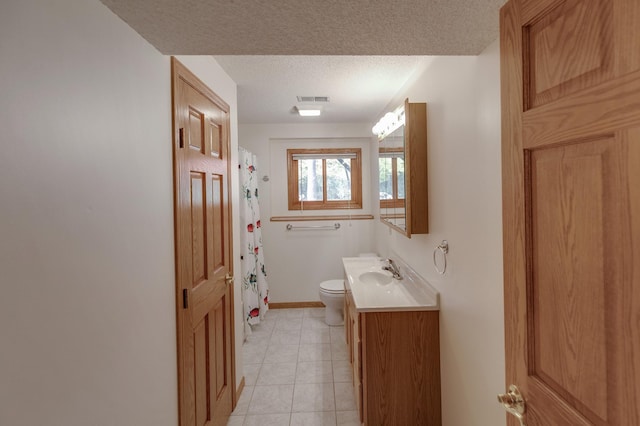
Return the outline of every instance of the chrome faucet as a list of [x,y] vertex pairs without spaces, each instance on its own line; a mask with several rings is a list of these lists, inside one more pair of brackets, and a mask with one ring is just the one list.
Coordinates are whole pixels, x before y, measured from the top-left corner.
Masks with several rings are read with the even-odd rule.
[[401,277],[400,271],[397,265],[391,258],[384,260],[387,262],[387,266],[383,266],[382,270],[390,271],[392,274],[394,279],[398,280],[402,280],[402,275]]

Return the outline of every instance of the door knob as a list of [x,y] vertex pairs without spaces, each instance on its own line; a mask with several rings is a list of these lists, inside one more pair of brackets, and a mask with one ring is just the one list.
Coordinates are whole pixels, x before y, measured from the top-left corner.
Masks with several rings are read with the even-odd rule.
[[226,285],[229,285],[233,283],[234,281],[234,277],[228,273],[227,273],[225,277]]
[[500,394],[497,396],[498,400],[504,407],[507,412],[515,416],[519,421],[521,426],[526,426],[524,415],[526,408],[526,403],[519,390],[516,385],[510,385],[508,393],[504,394]]

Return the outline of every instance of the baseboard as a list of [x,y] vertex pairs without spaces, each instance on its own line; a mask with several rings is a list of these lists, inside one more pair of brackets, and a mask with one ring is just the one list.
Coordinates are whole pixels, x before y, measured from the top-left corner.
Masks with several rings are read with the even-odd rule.
[[241,379],[240,383],[237,388],[235,392],[235,396],[234,403],[232,408],[232,412],[236,407],[243,390],[244,390],[245,384],[245,379],[244,375]]
[[284,302],[280,303],[272,302],[269,303],[269,309],[281,309],[302,308],[310,308],[319,307],[321,308],[326,306],[322,302],[318,301],[311,301],[307,302]]

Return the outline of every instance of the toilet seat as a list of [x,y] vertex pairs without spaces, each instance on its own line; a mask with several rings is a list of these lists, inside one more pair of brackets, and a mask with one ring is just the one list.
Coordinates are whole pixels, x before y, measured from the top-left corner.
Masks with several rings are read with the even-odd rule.
[[330,280],[324,281],[320,283],[320,288],[322,292],[330,294],[344,294],[345,290],[344,289],[344,280],[339,279]]

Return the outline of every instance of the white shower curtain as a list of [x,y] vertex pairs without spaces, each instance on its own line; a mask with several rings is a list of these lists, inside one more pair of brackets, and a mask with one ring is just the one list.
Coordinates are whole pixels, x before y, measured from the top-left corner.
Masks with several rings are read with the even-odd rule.
[[239,150],[240,168],[240,216],[241,238],[241,263],[243,291],[244,311],[246,324],[253,325],[260,323],[268,309],[268,296],[269,292],[264,261],[261,231],[260,212],[258,198],[258,183],[257,160],[255,155],[240,146]]

